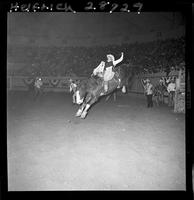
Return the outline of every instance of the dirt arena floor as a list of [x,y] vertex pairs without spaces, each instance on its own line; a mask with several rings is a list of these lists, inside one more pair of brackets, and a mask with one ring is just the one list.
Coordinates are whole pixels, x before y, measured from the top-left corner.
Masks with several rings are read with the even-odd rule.
[[185,114],[175,114],[171,109],[166,106],[147,108],[145,98],[141,95],[132,94],[125,96],[118,96],[116,103],[111,97],[106,103],[104,98],[91,109],[86,119],[82,119],[74,117],[79,106],[73,105],[70,94],[60,93],[46,93],[34,102],[27,92],[12,92],[8,94],[7,103],[7,138],[8,160],[8,191],[15,191],[77,190],[186,190],[185,157]]

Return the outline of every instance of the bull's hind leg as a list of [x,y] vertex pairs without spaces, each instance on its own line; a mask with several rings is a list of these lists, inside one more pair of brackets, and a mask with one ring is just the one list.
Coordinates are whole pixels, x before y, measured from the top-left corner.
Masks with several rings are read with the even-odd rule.
[[105,100],[106,101],[108,101],[111,96],[111,94],[107,96]]

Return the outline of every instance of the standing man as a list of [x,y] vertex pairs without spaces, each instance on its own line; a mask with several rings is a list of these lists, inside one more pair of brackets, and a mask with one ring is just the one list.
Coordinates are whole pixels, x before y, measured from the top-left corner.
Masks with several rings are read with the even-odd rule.
[[168,106],[174,106],[174,101],[176,86],[175,81],[172,79],[171,79],[169,84],[168,85],[167,89],[168,93],[168,98],[169,96],[168,101]]
[[[159,101],[163,103],[164,105],[164,94],[167,90],[167,88],[164,77],[163,77],[159,80],[159,84],[157,85],[158,87],[159,92],[158,90],[159,93]],[[156,87],[155,88],[156,90]]]
[[36,100],[37,96],[41,94],[42,92],[42,87],[43,83],[41,78],[37,77],[35,80],[34,87],[35,85],[35,98]]
[[73,92],[73,97],[72,95],[73,103],[76,103],[76,95],[75,91],[76,93],[77,84],[71,79],[69,80],[70,84],[70,92]]
[[[142,82],[145,92],[145,93],[147,100],[147,107],[150,108],[148,107],[153,107],[153,99],[152,101],[153,93],[153,86],[148,78],[147,80],[146,78],[146,81],[143,81]],[[143,83],[145,82],[145,84]]]

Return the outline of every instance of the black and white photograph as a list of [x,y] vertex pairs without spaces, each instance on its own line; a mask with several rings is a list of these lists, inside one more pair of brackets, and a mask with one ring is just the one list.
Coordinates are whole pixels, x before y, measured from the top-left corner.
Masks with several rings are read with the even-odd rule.
[[185,125],[186,105],[185,101],[186,91],[186,70],[187,66],[185,56],[186,20],[184,14],[178,11],[169,12],[75,12],[11,12],[7,14],[7,139],[7,167],[8,191],[81,191],[88,190],[161,191],[165,190],[186,191],[186,140]]

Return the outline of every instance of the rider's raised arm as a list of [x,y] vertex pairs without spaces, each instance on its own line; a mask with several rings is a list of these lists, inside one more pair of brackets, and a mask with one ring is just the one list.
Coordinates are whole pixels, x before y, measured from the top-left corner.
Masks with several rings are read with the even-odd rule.
[[115,66],[123,60],[123,53],[122,51],[121,57],[117,60],[113,61],[113,65]]

